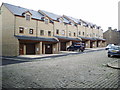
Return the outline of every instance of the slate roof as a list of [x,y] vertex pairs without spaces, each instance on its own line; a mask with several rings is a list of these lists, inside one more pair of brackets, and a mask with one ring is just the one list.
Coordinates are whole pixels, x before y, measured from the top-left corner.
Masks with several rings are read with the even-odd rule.
[[63,18],[63,22],[69,24],[71,22],[69,20],[63,17],[61,18]]
[[73,21],[78,24],[79,22],[80,24],[80,20],[69,16],[65,16],[67,17]]
[[20,7],[20,6],[11,5],[11,4],[4,3],[2,4],[6,6],[4,7],[7,7],[14,15],[23,16],[23,13],[27,11],[28,11],[32,14],[32,18],[36,19],[41,20],[41,18],[44,16],[37,11],[32,10]]
[[67,37],[63,36],[54,36],[59,39],[64,39],[70,41],[70,40],[73,41],[82,41],[80,39],[76,38]]
[[[39,10],[41,11],[45,14],[43,14],[37,11],[25,8],[18,6],[13,5],[5,3],[2,4],[6,6],[4,7],[7,7],[14,15],[23,16],[23,13],[28,11],[29,12],[32,14],[32,18],[40,20],[44,20],[40,18],[47,16],[46,15],[52,19],[55,20],[59,20],[57,19],[62,17],[63,18],[63,22],[66,23],[68,23],[68,25],[71,21],[63,17],[65,15],[62,16],[49,12],[43,10]],[[94,24],[81,19],[77,19],[69,16],[66,16],[75,22],[76,23],[81,23],[81,22],[85,24],[85,26],[88,25],[93,26],[97,26],[95,27],[101,28],[101,27]]]
[[57,19],[61,17],[61,16],[53,13],[42,10],[38,10],[44,13],[44,15],[46,15],[52,19],[55,20],[59,20]]
[[58,42],[55,38],[51,38],[41,37],[37,37],[29,36],[19,35],[15,35],[15,37],[19,38],[17,39],[28,40],[41,41],[56,42]]

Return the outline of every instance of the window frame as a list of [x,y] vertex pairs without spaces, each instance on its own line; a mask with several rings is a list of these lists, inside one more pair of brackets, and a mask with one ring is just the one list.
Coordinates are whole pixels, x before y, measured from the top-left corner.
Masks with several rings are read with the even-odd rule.
[[47,19],[44,20],[45,24],[48,24],[49,20]]
[[29,29],[29,34],[33,34],[33,29]]
[[40,35],[43,36],[44,36],[44,30],[40,30]]
[[[24,27],[19,27],[19,33],[24,33]],[[21,32],[21,30],[22,30],[22,31]]]
[[84,31],[83,33],[83,37],[85,35]]
[[69,31],[69,36],[71,36],[71,31]]
[[26,20],[29,21],[30,21],[30,17],[32,17],[28,14],[26,14]]
[[[51,31],[48,31],[48,36],[51,36]],[[49,32],[50,32],[50,33],[49,34]]]
[[56,29],[56,34],[60,35],[59,34],[59,29]]
[[76,33],[74,31],[73,35],[76,36]]
[[65,35],[65,30],[62,30],[62,35]]

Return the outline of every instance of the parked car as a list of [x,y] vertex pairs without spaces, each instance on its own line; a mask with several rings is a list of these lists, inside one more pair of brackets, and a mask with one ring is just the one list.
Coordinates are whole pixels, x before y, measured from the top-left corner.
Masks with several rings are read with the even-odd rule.
[[104,49],[106,50],[110,49],[113,45],[114,47],[114,44],[108,44],[106,48]]
[[112,46],[108,51],[108,57],[115,56],[120,56],[120,46]]
[[81,52],[79,51],[83,52],[85,49],[84,43],[77,43],[75,44],[74,44],[68,47],[67,50],[70,51],[78,51]]

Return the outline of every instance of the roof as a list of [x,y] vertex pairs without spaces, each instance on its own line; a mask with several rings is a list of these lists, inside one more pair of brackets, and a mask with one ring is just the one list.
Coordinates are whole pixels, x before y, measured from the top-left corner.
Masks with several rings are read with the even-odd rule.
[[17,39],[28,40],[41,41],[56,42],[59,42],[54,38],[49,38],[43,37],[39,37],[27,36],[19,35],[15,35],[15,37],[19,38]]
[[2,4],[6,6],[4,7],[7,7],[14,15],[23,16],[24,11],[25,12],[29,12],[28,11],[32,14],[32,18],[40,20],[42,20],[40,19],[44,16],[37,11],[32,10],[20,7],[20,6],[11,5],[11,4],[4,3]]
[[79,36],[81,39],[90,40],[95,41],[93,40],[97,40],[95,38],[85,37]]
[[76,23],[80,23],[80,20],[69,16],[65,16],[67,17]]
[[76,38],[67,37],[63,36],[54,36],[59,39],[64,39],[70,41],[82,41],[80,39]]
[[106,39],[95,38],[99,41],[100,40],[105,41]]
[[61,18],[63,18],[63,22],[65,23],[69,23],[71,22],[67,19],[63,17]]
[[61,17],[61,16],[53,13],[42,10],[38,10],[40,11],[39,14],[41,12],[45,15],[54,20],[59,20],[57,19]]

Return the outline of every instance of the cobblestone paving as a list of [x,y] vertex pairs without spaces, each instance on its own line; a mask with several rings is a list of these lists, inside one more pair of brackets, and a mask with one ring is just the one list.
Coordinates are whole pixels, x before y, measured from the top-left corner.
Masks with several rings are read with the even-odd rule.
[[118,88],[118,69],[114,69],[106,66],[107,63],[114,60],[119,59],[117,58],[108,58],[105,50],[101,51],[87,53],[75,55],[70,55],[68,56],[51,59],[41,60],[36,60],[32,62],[28,62],[10,65],[3,66],[1,67],[3,70],[3,78],[2,76],[3,86],[5,88]]

